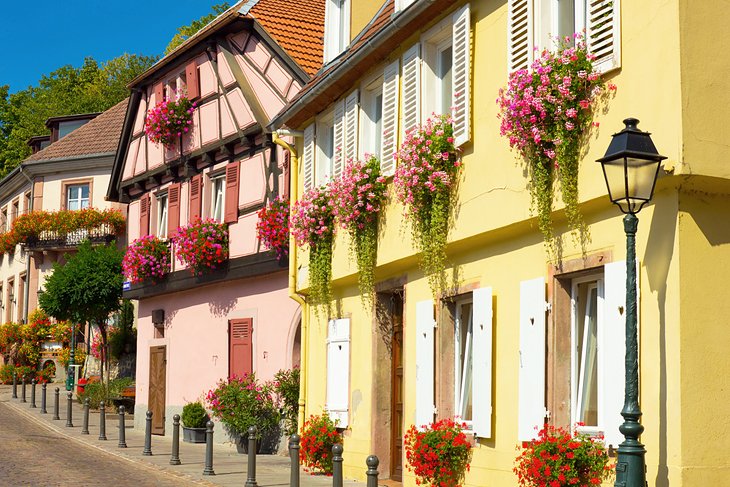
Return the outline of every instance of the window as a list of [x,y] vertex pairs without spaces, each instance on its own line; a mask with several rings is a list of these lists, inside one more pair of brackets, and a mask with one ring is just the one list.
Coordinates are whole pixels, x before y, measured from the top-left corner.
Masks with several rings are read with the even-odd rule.
[[24,274],[19,277],[18,291],[19,301],[17,308],[18,312],[17,320],[20,321],[24,319],[24,308],[26,279],[26,275]]
[[2,229],[4,232],[8,230],[10,226],[10,223],[8,219],[8,210],[6,206],[2,209],[0,225],[2,225]]
[[383,112],[382,107],[383,102],[382,77],[378,77],[378,79],[368,84],[363,91],[362,106],[362,127],[361,150],[361,155],[371,154],[381,159],[381,153]]
[[66,186],[66,209],[71,210],[78,210],[90,207],[89,206],[90,189],[89,184],[75,184]]
[[6,317],[6,321],[12,321],[15,314],[15,307],[16,303],[14,291],[14,280],[10,279],[8,281],[8,293],[7,298]]
[[75,130],[86,124],[90,120],[87,119],[83,120],[77,120],[61,122],[58,125],[58,140],[69,134]]
[[472,367],[473,345],[473,305],[471,299],[464,301],[457,301],[454,325],[455,360],[454,365],[455,403],[455,415],[468,424],[472,421]]
[[451,19],[446,20],[424,35],[423,40],[423,53],[425,65],[422,76],[425,93],[433,93],[431,97],[424,97],[424,108],[423,119],[430,117],[432,113],[440,114],[449,113],[452,105],[453,78],[452,74],[453,56]]
[[317,143],[315,175],[316,186],[319,186],[327,183],[332,176],[334,171],[334,143],[335,131],[333,114],[331,113],[320,120],[316,124]]
[[349,43],[350,31],[350,0],[327,0],[326,7],[324,55],[325,64],[326,63],[336,58],[346,48]]
[[167,238],[168,209],[168,197],[167,193],[157,195],[157,236],[161,238]]
[[26,192],[24,196],[24,209],[27,213],[31,211],[31,194],[30,192]]
[[19,205],[19,200],[15,200],[12,204],[11,222],[15,220],[20,214]]
[[586,431],[597,432],[599,427],[598,418],[598,339],[599,327],[603,328],[603,322],[599,309],[602,309],[603,299],[603,279],[593,276],[574,280],[572,288],[572,327],[571,340],[573,353],[571,359],[572,376],[571,407],[573,414],[572,423],[584,423]]
[[210,205],[211,213],[211,218],[219,222],[222,222],[224,218],[225,192],[225,175],[223,174],[211,177],[211,207]]

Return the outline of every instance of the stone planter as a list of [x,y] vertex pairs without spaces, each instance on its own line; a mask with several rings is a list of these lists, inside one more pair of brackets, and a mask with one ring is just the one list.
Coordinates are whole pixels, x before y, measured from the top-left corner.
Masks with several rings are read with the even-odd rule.
[[190,428],[183,426],[183,441],[189,443],[206,443],[206,428]]

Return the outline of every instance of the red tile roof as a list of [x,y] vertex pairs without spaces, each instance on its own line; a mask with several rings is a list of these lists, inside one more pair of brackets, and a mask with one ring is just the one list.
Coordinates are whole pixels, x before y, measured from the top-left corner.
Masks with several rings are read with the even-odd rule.
[[127,98],[74,131],[42,150],[28,157],[25,161],[45,160],[97,154],[110,154],[116,152],[127,108],[128,100]]

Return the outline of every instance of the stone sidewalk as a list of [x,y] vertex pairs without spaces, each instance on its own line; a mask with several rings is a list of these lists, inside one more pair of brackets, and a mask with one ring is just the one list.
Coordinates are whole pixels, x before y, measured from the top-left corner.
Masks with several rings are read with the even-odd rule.
[[[181,465],[173,466],[169,464],[172,450],[172,436],[152,436],[152,456],[143,456],[144,442],[144,432],[134,429],[131,415],[127,417],[125,424],[126,448],[118,448],[118,414],[106,414],[106,441],[99,440],[99,411],[91,411],[89,422],[89,435],[82,435],[83,407],[74,399],[72,403],[72,417],[73,427],[66,427],[67,417],[67,394],[62,384],[49,384],[47,390],[47,414],[41,414],[41,385],[36,386],[36,409],[31,408],[31,385],[27,386],[26,397],[27,403],[21,402],[21,386],[18,384],[18,399],[12,399],[12,385],[0,385],[0,400],[33,421],[45,426],[68,438],[117,456],[122,461],[132,461],[173,475],[191,480],[201,485],[218,486],[243,486],[247,479],[247,456],[237,453],[235,445],[215,443],[213,461],[214,476],[203,476],[205,461],[205,444],[190,444],[182,441],[182,431],[179,445]],[[270,455],[257,455],[256,479],[259,486],[288,486],[290,477],[290,462],[288,456]],[[332,486],[332,479],[324,476],[312,476],[300,470],[300,486]],[[61,389],[59,407],[60,420],[53,420],[54,391],[57,386]],[[365,482],[345,481],[344,485],[350,487],[364,487]],[[220,429],[213,434],[224,434]]]

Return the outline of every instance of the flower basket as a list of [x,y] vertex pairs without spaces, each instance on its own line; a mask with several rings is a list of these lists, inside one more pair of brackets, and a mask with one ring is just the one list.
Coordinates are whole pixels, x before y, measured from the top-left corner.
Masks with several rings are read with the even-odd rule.
[[164,100],[156,104],[153,108],[148,111],[145,123],[145,133],[150,141],[156,143],[161,143],[167,147],[171,146],[191,130],[193,113],[197,105],[184,96],[180,96],[175,100]]
[[279,260],[283,261],[287,258],[289,249],[289,200],[279,196],[258,212],[257,235],[259,241],[275,252]]
[[428,485],[436,487],[455,487],[463,484],[465,473],[470,470],[471,447],[463,430],[467,424],[458,423],[451,419],[444,419],[439,421],[432,423],[420,431],[413,425],[409,428],[404,438],[407,464],[407,468],[415,474],[417,485]]
[[170,271],[170,262],[169,258],[170,252],[168,244],[157,236],[147,235],[136,240],[129,245],[125,253],[122,264],[124,275],[128,277],[132,283],[137,283],[142,282],[146,279],[161,278]]
[[229,257],[229,237],[227,224],[218,222],[212,219],[202,220],[198,219],[188,225],[178,228],[172,239],[177,246],[176,253],[178,261],[188,266],[193,273],[200,276],[205,272],[218,268]]

